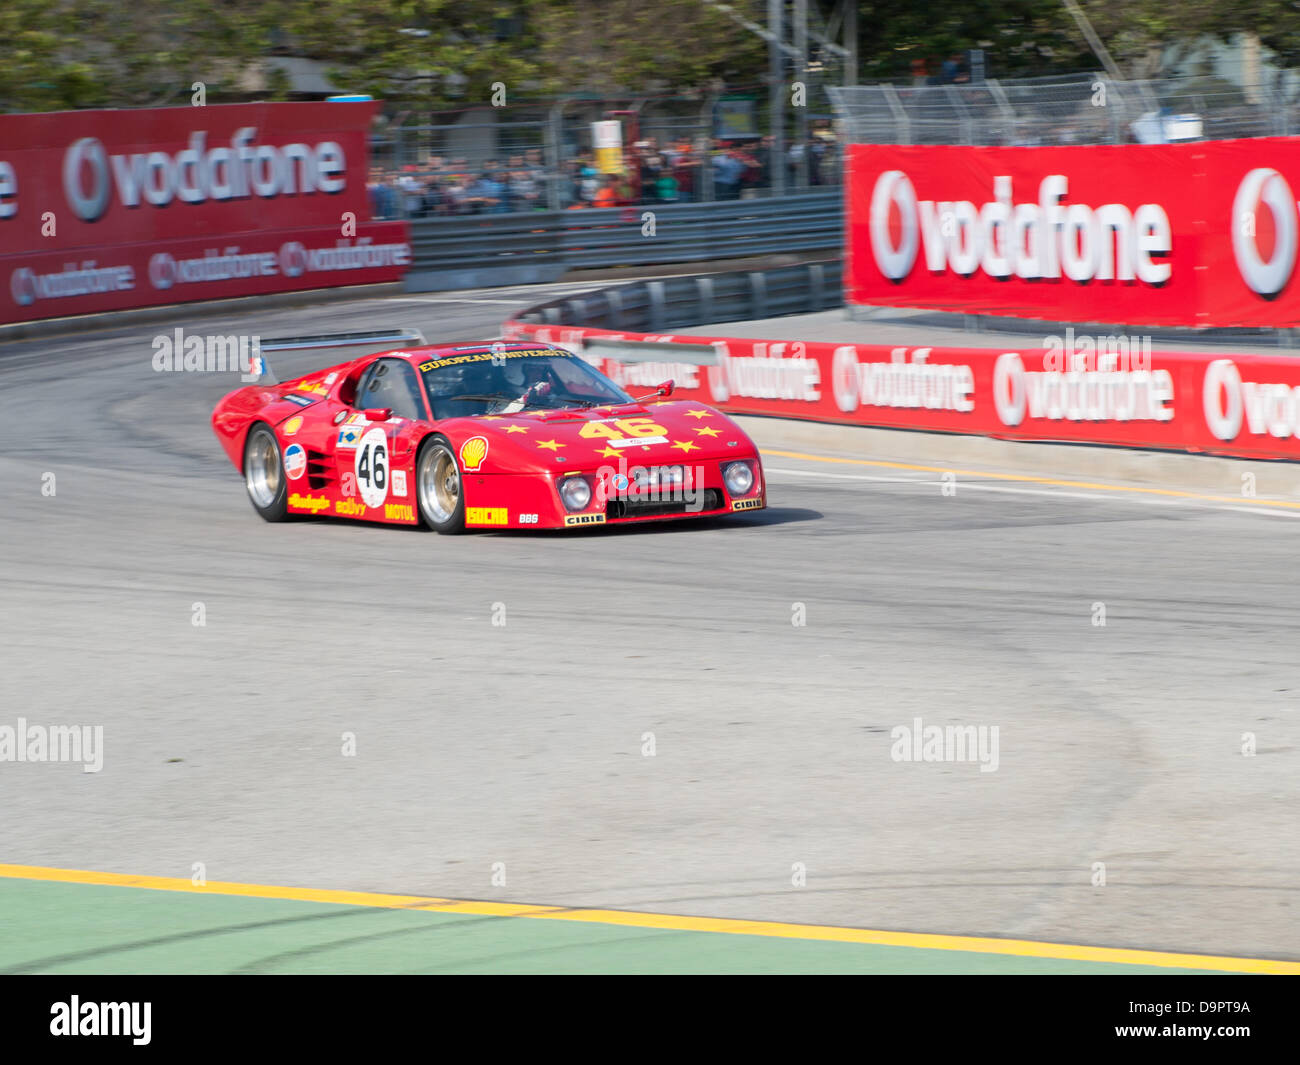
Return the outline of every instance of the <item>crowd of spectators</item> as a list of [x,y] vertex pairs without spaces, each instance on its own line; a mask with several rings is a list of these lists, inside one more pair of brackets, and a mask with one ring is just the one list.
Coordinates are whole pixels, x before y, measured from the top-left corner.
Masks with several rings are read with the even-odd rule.
[[505,164],[494,159],[472,168],[464,157],[452,158],[430,155],[425,165],[408,164],[395,171],[386,171],[380,167],[372,167],[368,187],[372,211],[376,218],[419,218],[449,215],[511,213],[546,208],[546,173],[539,148],[511,156]]
[[[704,176],[708,167],[714,200],[738,200],[772,188],[774,156],[771,138],[708,142],[702,139],[659,142],[652,136],[624,147],[621,172],[601,173],[595,152],[585,149],[563,163],[558,178],[559,205],[567,209],[684,203],[705,200],[709,183]],[[548,173],[539,148],[509,156],[504,164],[494,158],[479,166],[470,166],[465,159],[430,155],[424,165],[408,164],[394,171],[373,167],[368,186],[374,218],[421,218],[451,215],[514,213],[549,209]],[[823,135],[788,145],[783,161],[787,188],[804,184],[815,186],[838,181],[837,144]]]

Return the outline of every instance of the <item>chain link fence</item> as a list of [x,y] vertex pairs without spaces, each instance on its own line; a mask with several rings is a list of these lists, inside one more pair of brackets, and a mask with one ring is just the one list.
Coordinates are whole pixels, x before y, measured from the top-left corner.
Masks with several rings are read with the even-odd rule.
[[[399,121],[376,132],[371,139],[371,200],[375,218],[514,213],[587,207],[706,203],[818,191],[840,183],[842,169],[838,141],[829,111],[808,115],[806,137],[798,139],[796,116],[787,116],[786,146],[780,157],[773,151],[763,102],[754,94],[728,98],[702,93],[692,97],[652,97],[625,101],[570,99],[425,116],[425,121]],[[623,144],[612,156],[595,151],[593,122],[617,121]],[[720,102],[739,98],[748,102],[751,120],[742,128],[724,127],[717,111]]]
[[1101,73],[1084,73],[1065,76],[958,84],[915,86],[877,85],[828,88],[846,143],[1022,145],[1155,143],[1300,134],[1300,108],[1296,99],[1266,85],[1247,90],[1220,78],[1188,78],[1118,82]]

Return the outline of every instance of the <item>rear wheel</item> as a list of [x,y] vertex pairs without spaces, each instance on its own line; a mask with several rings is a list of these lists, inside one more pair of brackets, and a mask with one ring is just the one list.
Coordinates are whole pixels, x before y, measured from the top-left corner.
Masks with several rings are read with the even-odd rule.
[[264,423],[258,423],[248,434],[244,451],[244,470],[246,486],[251,503],[264,520],[271,522],[284,521],[287,517],[287,486],[280,446],[272,429]]
[[461,473],[454,454],[447,440],[439,435],[426,440],[422,446],[416,461],[416,494],[421,518],[427,526],[441,534],[456,534],[464,531],[465,507]]

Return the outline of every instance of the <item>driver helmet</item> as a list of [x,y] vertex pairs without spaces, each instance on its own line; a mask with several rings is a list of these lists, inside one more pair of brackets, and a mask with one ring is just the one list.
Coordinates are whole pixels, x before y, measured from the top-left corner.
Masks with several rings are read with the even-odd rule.
[[550,380],[550,375],[544,359],[537,357],[524,357],[520,358],[506,359],[504,368],[506,379],[510,386],[522,390],[540,382]]

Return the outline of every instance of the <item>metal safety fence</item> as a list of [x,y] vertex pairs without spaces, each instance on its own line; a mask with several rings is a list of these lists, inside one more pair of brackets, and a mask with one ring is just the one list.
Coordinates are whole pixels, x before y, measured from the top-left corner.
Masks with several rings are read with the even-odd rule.
[[838,253],[843,241],[843,204],[839,189],[825,189],[782,197],[703,204],[679,204],[461,217],[416,219],[410,223],[414,262],[405,282],[409,292],[557,281],[567,270],[697,262],[777,254]]
[[730,271],[696,276],[642,280],[532,306],[514,317],[521,322],[562,326],[578,326],[652,333],[672,332],[708,324],[810,313],[842,306],[842,262],[836,258],[795,265],[757,270]]
[[1118,81],[1101,72],[1052,77],[937,85],[905,86],[886,84],[828,88],[845,143],[1023,145],[1153,143],[1300,134],[1300,102],[1278,83],[1242,88],[1221,78],[1177,78]]

